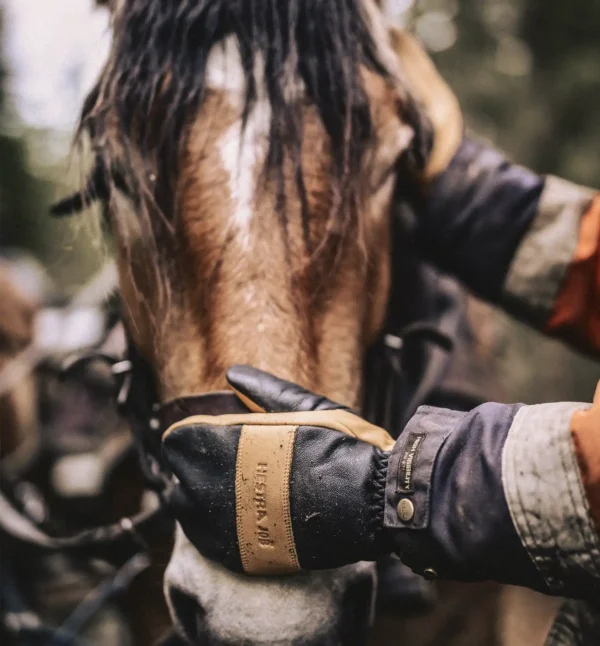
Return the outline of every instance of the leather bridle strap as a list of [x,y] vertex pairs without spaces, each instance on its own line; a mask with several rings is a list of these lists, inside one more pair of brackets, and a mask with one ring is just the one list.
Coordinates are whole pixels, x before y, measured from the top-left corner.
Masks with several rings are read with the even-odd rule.
[[179,398],[168,401],[157,407],[154,418],[156,422],[154,426],[158,425],[162,435],[171,426],[189,417],[202,415],[246,414],[250,411],[232,391],[216,391],[203,394]]
[[158,390],[152,367],[139,351],[128,328],[127,324],[123,321],[127,343],[127,358],[123,381],[118,398],[119,407],[129,423],[138,451],[141,467],[151,487],[160,492],[171,476],[166,471],[161,459],[161,448],[162,434],[175,423],[195,415],[212,415],[249,413],[248,409],[232,391],[218,391],[180,397],[159,404]]
[[151,420],[157,406],[158,396],[153,372],[150,365],[139,352],[130,333],[128,326],[124,322],[124,326],[127,343],[127,358],[125,371],[122,373],[123,379],[117,402],[121,412],[129,424],[138,456],[138,460],[148,487],[157,492],[161,496],[169,480],[169,474],[163,470],[160,458],[160,436],[153,432]]
[[130,518],[125,518],[115,523],[87,530],[68,537],[52,537],[44,532],[25,516],[15,509],[6,497],[0,491],[0,532],[4,541],[13,549],[25,555],[37,555],[55,552],[65,552],[83,557],[100,558],[118,567],[134,555],[145,549],[149,539],[158,535],[171,536],[174,530],[174,522],[164,507],[157,502],[149,510],[144,510]]

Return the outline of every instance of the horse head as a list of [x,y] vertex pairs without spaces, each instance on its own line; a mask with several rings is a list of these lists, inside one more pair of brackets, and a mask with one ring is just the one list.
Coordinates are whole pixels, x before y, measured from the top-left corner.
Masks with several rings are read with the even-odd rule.
[[[113,48],[98,82],[84,106],[79,132],[90,134],[96,161],[95,176],[106,200],[106,213],[115,241],[125,318],[138,351],[153,368],[161,401],[225,388],[225,370],[233,363],[253,364],[359,410],[364,355],[380,330],[385,317],[390,279],[390,212],[394,195],[414,184],[427,156],[427,130],[405,85],[382,17],[372,0],[180,0],[120,0],[112,4]],[[180,530],[165,576],[165,593],[176,625],[191,643],[232,644],[356,644],[364,642],[373,606],[374,566],[363,563],[333,571],[313,572],[266,580],[232,574],[199,554]]]

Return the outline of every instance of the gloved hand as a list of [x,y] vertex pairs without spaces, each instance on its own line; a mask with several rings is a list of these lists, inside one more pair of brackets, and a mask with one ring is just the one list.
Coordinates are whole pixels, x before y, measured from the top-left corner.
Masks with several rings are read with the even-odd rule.
[[[230,384],[253,414],[190,417],[173,425],[163,436],[164,457],[179,480],[172,497],[173,510],[186,535],[201,553],[236,571],[252,574],[279,574],[304,569],[332,568],[361,560],[373,560],[395,551],[406,565],[425,577],[472,581],[492,580],[571,597],[597,598],[599,587],[592,555],[598,540],[586,504],[580,472],[573,453],[574,440],[581,456],[595,458],[599,394],[595,406],[565,402],[535,406],[484,404],[467,413],[422,406],[395,443],[388,434],[337,404],[251,367],[237,366],[228,373]],[[590,504],[595,505],[594,467],[585,465],[583,483],[591,492]]]
[[171,500],[172,507],[187,537],[201,553],[235,571],[251,574],[280,574],[305,569],[333,568],[362,560],[373,560],[393,550],[383,528],[384,494],[388,457],[394,442],[385,430],[370,424],[342,406],[271,375],[246,366],[236,366],[228,372],[228,382],[249,409],[255,412],[244,415],[194,416],[173,425],[163,435],[163,454],[179,481]]

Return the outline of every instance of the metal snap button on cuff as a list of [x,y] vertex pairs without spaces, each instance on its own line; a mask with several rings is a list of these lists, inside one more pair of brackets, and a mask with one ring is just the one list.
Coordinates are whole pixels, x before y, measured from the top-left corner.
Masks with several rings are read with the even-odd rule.
[[399,517],[401,521],[405,522],[409,522],[414,516],[415,511],[413,503],[407,498],[404,498],[399,501],[397,508],[397,512]]
[[437,574],[436,570],[430,567],[431,568],[426,568],[423,572],[423,576],[426,580],[431,581],[432,581],[438,578],[438,574]]

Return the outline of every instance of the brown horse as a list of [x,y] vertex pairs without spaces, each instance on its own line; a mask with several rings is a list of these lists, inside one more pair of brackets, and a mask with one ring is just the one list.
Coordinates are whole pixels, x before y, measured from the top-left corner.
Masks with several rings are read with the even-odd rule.
[[[81,127],[91,133],[97,161],[97,185],[108,190],[108,214],[117,244],[121,291],[128,322],[138,349],[153,366],[162,400],[223,388],[225,369],[233,363],[251,363],[352,406],[360,406],[363,357],[382,325],[388,296],[390,209],[399,164],[406,169],[402,182],[414,182],[425,157],[424,128],[413,100],[406,91],[379,13],[370,2],[296,0],[285,4],[276,0],[258,2],[125,0],[113,6],[113,49],[97,86],[86,104]],[[203,558],[179,532],[166,576],[165,590],[175,622],[189,639],[214,643],[361,643],[370,619],[374,571],[370,564],[270,581],[235,576]]]
[[[401,45],[391,34],[372,0],[113,0],[113,47],[100,79],[85,104],[79,132],[90,135],[96,163],[82,201],[102,197],[116,245],[125,315],[137,348],[154,370],[161,400],[224,388],[224,371],[233,363],[250,363],[355,408],[360,408],[364,356],[384,323],[390,280],[390,208],[406,194],[414,192],[430,153],[428,127],[408,89],[395,48]],[[371,564],[268,580],[236,576],[202,557],[179,530],[165,578],[165,594],[178,630],[193,644],[362,644],[371,618],[374,570]],[[436,614],[442,622],[418,619],[395,625],[396,639],[409,634],[412,643],[444,644],[471,631],[460,643],[491,644],[497,594],[470,587],[451,587]],[[475,625],[464,621],[465,605],[479,595]]]

